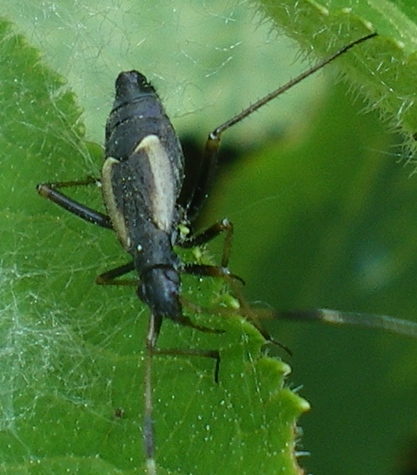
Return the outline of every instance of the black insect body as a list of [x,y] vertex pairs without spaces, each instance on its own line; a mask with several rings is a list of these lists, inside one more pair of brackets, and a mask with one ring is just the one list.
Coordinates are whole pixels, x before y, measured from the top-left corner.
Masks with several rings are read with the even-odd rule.
[[105,161],[102,170],[102,183],[104,200],[113,227],[123,247],[133,257],[133,264],[140,277],[138,295],[150,308],[157,321],[156,325],[159,329],[163,316],[181,322],[182,312],[179,300],[180,284],[179,271],[180,261],[172,249],[178,238],[178,225],[184,218],[184,211],[177,206],[177,202],[184,178],[184,159],[180,143],[155,91],[142,75],[134,70],[120,74],[116,82],[116,98],[106,126]]
[[[173,250],[174,245],[188,247],[208,241],[224,230],[231,233],[231,226],[226,219],[217,223],[204,233],[188,240],[183,239],[178,230],[180,223],[188,224],[186,220],[187,210],[179,202],[182,186],[184,182],[184,157],[179,140],[155,90],[142,74],[136,71],[122,72],[116,80],[116,98],[106,125],[105,159],[101,180],[104,200],[111,224],[124,248],[133,257],[131,268],[135,269],[139,276],[138,296],[151,310],[154,320],[155,331],[152,346],[154,346],[164,317],[203,330],[209,330],[195,325],[183,314],[179,298],[180,292],[180,272],[194,273],[199,275],[228,276],[227,256],[223,259],[222,266],[183,265]],[[193,201],[194,195],[202,202],[197,193],[187,198],[185,206],[195,208]],[[101,276],[101,284],[115,277],[112,271]]]
[[[97,183],[95,179],[80,181],[43,184],[38,185],[38,193],[85,220],[115,231],[121,244],[132,258],[130,262],[100,275],[97,279],[98,284],[117,284],[118,278],[134,270],[138,273],[139,281],[137,292],[139,297],[151,310],[146,344],[145,387],[145,420],[144,433],[148,474],[156,474],[152,417],[151,356],[155,353],[170,352],[214,358],[216,362],[216,379],[219,361],[218,351],[212,350],[156,350],[156,343],[164,317],[203,331],[213,331],[195,324],[183,314],[180,298],[181,273],[226,277],[233,280],[238,278],[230,273],[228,267],[232,227],[228,220],[219,221],[197,236],[192,233],[186,238],[179,232],[180,225],[193,223],[207,195],[207,191],[214,174],[221,134],[226,130],[302,80],[347,51],[354,46],[375,36],[371,34],[346,46],[293,80],[269,94],[214,130],[208,137],[201,162],[200,171],[191,188],[184,186],[186,164],[178,138],[153,87],[141,73],[134,71],[124,72],[119,75],[116,82],[116,97],[106,125],[105,156],[100,182],[108,215],[96,211],[71,199],[59,190],[66,187]],[[174,250],[174,246],[191,247],[208,242],[222,232],[226,234],[221,266],[182,263]],[[275,316],[294,318],[313,318],[335,323],[344,322],[342,313],[334,311],[317,310],[313,312],[280,312]],[[349,323],[360,324],[358,316],[350,314]],[[260,329],[267,338],[272,339]]]
[[[178,203],[184,179],[184,157],[179,140],[155,90],[142,74],[136,71],[122,72],[116,80],[116,97],[106,125],[105,159],[100,180],[108,216],[91,209],[74,201],[58,190],[65,187],[97,183],[95,179],[73,182],[42,184],[38,186],[38,192],[68,210],[86,220],[115,231],[123,247],[132,257],[132,262],[100,275],[97,279],[99,284],[117,284],[116,278],[133,270],[137,271],[139,278],[138,295],[149,307],[155,320],[155,335],[153,341],[155,345],[163,317],[169,318],[177,322],[203,330],[207,329],[195,325],[183,315],[179,298],[180,290],[180,271],[201,275],[230,276],[227,265],[229,251],[226,245],[221,266],[183,265],[173,249],[174,244],[189,248],[206,242],[224,231],[231,235],[232,225],[226,220],[220,221],[201,234],[188,239],[181,238],[178,228],[180,223],[186,224],[186,211],[200,206],[203,201],[196,191],[191,197],[187,197],[186,208]],[[207,175],[202,180],[207,182]]]

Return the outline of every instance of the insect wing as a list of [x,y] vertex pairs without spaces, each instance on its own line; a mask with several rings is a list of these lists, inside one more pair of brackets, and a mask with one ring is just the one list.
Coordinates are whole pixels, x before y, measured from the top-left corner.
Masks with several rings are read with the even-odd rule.
[[121,72],[116,81],[116,97],[106,125],[106,139],[105,152],[107,157],[102,170],[102,179],[104,200],[113,225],[125,249],[132,253],[132,246],[137,249],[143,243],[148,243],[157,238],[158,231],[171,235],[178,222],[177,203],[184,176],[184,158],[178,138],[153,87],[144,76],[136,71]]
[[169,235],[177,221],[176,205],[177,191],[175,184],[175,173],[166,151],[156,135],[150,135],[143,140],[132,155],[126,160],[120,161],[111,157],[106,159],[102,172],[102,182],[106,205],[114,227],[125,249],[129,250],[133,243],[136,247],[141,241],[149,242],[144,235],[153,228]]

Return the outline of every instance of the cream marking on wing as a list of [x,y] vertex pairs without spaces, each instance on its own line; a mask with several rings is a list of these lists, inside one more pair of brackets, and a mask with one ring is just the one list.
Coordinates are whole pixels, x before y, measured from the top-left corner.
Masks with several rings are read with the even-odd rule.
[[174,177],[171,163],[165,149],[156,135],[149,135],[143,139],[135,150],[135,152],[143,151],[147,155],[149,162],[149,167],[153,182],[150,195],[152,210],[152,218],[157,227],[163,231],[170,232],[173,220],[175,207]]
[[130,240],[123,216],[120,212],[117,207],[112,185],[112,167],[117,166],[120,162],[116,159],[112,157],[107,157],[102,168],[102,178],[101,176],[103,198],[106,206],[107,211],[114,229],[121,243],[126,250],[129,250],[130,246]]

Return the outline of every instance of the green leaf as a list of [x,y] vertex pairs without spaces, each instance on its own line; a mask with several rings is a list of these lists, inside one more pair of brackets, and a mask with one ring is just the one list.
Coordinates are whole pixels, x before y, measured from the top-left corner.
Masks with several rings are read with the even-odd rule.
[[[2,87],[1,144],[3,169],[2,190],[4,207],[2,211],[2,292],[3,312],[1,321],[2,355],[0,360],[2,377],[0,450],[3,473],[45,473],[49,471],[78,473],[142,473],[144,465],[143,442],[143,350],[148,310],[139,302],[132,289],[106,288],[93,285],[95,275],[125,260],[113,233],[89,225],[36,196],[35,184],[48,180],[64,180],[77,178],[96,168],[101,159],[101,149],[86,142],[79,109],[59,76],[42,65],[38,53],[2,21]],[[158,473],[211,473],[215,465],[217,473],[276,473],[277,469],[289,474],[298,473],[295,447],[295,425],[298,417],[309,405],[285,386],[284,380],[290,369],[284,362],[262,356],[263,339],[256,329],[232,312],[230,317],[200,316],[201,324],[225,329],[223,335],[206,335],[165,322],[160,340],[160,348],[219,348],[221,356],[219,384],[214,383],[214,363],[199,358],[164,356],[154,357],[153,368],[155,441]],[[215,309],[225,302],[224,289],[214,282],[201,283],[193,277],[184,280],[184,292],[196,303]],[[94,188],[90,190],[74,190],[74,197],[99,208],[100,195]]]
[[[79,109],[62,86],[62,79],[41,66],[39,55],[6,28],[2,61],[1,149],[3,169],[3,242],[2,389],[0,400],[4,413],[0,441],[4,473],[43,472],[117,473],[142,472],[142,352],[147,316],[131,289],[97,288],[92,284],[96,275],[126,260],[112,233],[87,225],[36,197],[33,186],[45,180],[69,180],[98,172],[102,150],[86,142]],[[343,309],[413,316],[415,248],[413,183],[389,155],[383,171],[375,151],[391,150],[392,143],[373,115],[369,127],[346,100],[346,90],[332,92],[321,74],[279,101],[279,114],[273,105],[235,129],[245,147],[266,141],[265,147],[233,167],[237,190],[226,180],[221,202],[212,200],[212,220],[228,215],[236,225],[232,269],[248,282],[248,295],[278,307],[331,306]],[[63,1],[46,4],[3,2],[2,9],[43,52],[42,60],[65,77],[83,107],[88,139],[102,143],[104,119],[110,108],[114,78],[120,70],[139,68],[154,81],[178,127],[204,138],[210,129],[295,74],[288,66],[294,54],[270,33],[269,22],[255,29],[247,4],[204,3],[200,6],[151,1],[115,3],[111,1],[78,5]],[[213,384],[213,362],[187,358],[158,357],[155,362],[155,407],[159,473],[225,473],[294,472],[294,421],[307,405],[282,385],[287,366],[259,357],[260,336],[240,320],[201,316],[201,324],[228,329],[224,335],[202,335],[165,323],[160,346],[222,348],[220,385]],[[323,345],[315,347],[320,329],[274,330],[294,351],[295,383],[303,382],[316,410],[302,421],[307,431],[303,446],[313,455],[302,463],[318,473],[386,473],[397,449],[394,444],[413,423],[410,416],[412,385],[413,347],[375,339],[353,345],[358,333],[323,333]],[[355,4],[352,13],[324,15],[317,2],[274,2],[285,7],[286,31],[321,56],[368,31],[367,19],[384,38],[368,43],[338,63],[372,91],[380,105],[386,102],[385,76],[376,76],[380,89],[364,73],[379,71],[402,81],[387,84],[395,91],[382,113],[393,124],[401,121],[401,129],[413,134],[410,96],[413,58],[410,28],[403,49],[393,31],[361,12],[365,4]],[[187,279],[185,289],[191,301],[216,309],[224,290]],[[100,208],[100,195],[94,189],[76,191],[74,197]],[[273,450],[282,434],[289,442],[282,459]],[[379,220],[364,212],[370,204],[381,201]],[[386,244],[400,233],[402,238],[393,251]],[[364,54],[370,67],[356,69]],[[289,14],[293,5],[306,16]],[[366,239],[352,239],[369,229]],[[399,69],[386,69],[387,63],[399,64]],[[358,109],[374,107],[370,99]],[[411,16],[413,6],[400,5]],[[403,109],[397,100],[404,91]],[[282,133],[284,141],[270,142]],[[340,272],[353,267],[352,275]],[[396,18],[392,10],[384,18]]]

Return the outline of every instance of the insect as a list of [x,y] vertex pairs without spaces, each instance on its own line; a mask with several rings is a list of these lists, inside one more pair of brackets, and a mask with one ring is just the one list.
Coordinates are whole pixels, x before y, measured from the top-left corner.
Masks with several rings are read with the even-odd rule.
[[[206,198],[210,186],[214,178],[221,135],[228,129],[238,123],[269,102],[353,47],[376,36],[372,33],[349,44],[288,83],[272,92],[215,129],[208,135],[197,179],[186,175],[186,160],[183,156],[179,140],[154,88],[141,73],[135,71],[121,72],[116,81],[116,97],[106,125],[105,144],[105,157],[100,180],[90,179],[80,181],[39,184],[37,188],[39,194],[86,221],[115,231],[122,246],[130,255],[130,261],[97,277],[97,284],[118,284],[118,278],[132,271],[138,272],[137,295],[151,310],[146,341],[145,377],[145,413],[144,432],[146,465],[149,474],[156,474],[154,433],[152,415],[151,356],[157,353],[171,353],[195,355],[215,359],[215,379],[217,379],[220,358],[217,350],[198,350],[180,351],[159,349],[156,345],[164,317],[207,333],[215,331],[194,323],[184,314],[181,299],[181,273],[226,278],[233,283],[241,279],[231,273],[228,267],[233,229],[232,224],[224,218],[199,234],[194,234],[191,228]],[[226,236],[220,266],[182,263],[173,246],[189,248],[206,243],[222,233]],[[59,190],[70,187],[93,184],[101,183],[107,215],[75,201]],[[315,312],[281,313],[276,316],[308,318],[354,323],[360,322],[339,312],[320,310]],[[189,179],[193,180],[191,188],[184,185]],[[400,331],[409,332],[397,321]],[[378,325],[374,319],[372,325]],[[384,316],[381,321],[388,321]]]

